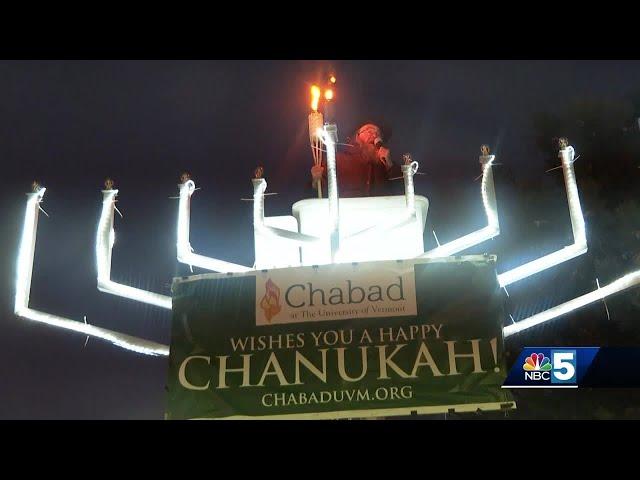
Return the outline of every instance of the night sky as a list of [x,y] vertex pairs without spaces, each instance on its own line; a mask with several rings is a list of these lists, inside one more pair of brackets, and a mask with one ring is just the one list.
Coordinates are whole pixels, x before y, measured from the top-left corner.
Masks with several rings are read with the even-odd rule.
[[[13,315],[15,259],[30,182],[37,178],[47,189],[42,206],[51,217],[40,216],[30,306],[44,311],[101,326],[166,343],[169,339],[170,312],[98,292],[96,287],[94,245],[104,177],[114,177],[124,219],[116,218],[112,279],[168,295],[172,276],[177,273],[175,254],[176,188],[181,170],[189,170],[200,189],[193,196],[191,242],[197,252],[250,266],[253,262],[251,203],[239,200],[252,195],[250,179],[255,166],[264,165],[269,192],[280,193],[267,199],[266,215],[289,215],[292,202],[313,195],[308,183],[312,159],[308,143],[307,120],[310,84],[321,81],[331,69],[338,77],[336,112],[340,141],[360,120],[381,119],[393,127],[392,157],[410,151],[427,175],[416,180],[416,192],[430,198],[430,219],[443,242],[481,226],[483,220],[477,181],[479,146],[486,142],[513,176],[524,178],[544,175],[543,158],[533,141],[531,118],[535,111],[553,112],[577,98],[621,99],[639,85],[640,61],[236,61],[0,61],[0,161],[3,173],[0,208],[2,216],[0,351],[0,418],[162,419],[167,360],[134,354],[93,338],[85,345],[85,336],[19,319]],[[515,192],[501,191],[500,174],[496,169],[496,185],[504,235],[508,236],[508,211]],[[522,260],[506,257],[504,266]]]

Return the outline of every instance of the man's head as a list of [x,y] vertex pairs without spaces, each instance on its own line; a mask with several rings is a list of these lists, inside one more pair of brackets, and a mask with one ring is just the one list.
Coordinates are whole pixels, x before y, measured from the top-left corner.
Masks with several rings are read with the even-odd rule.
[[359,144],[369,144],[374,145],[376,141],[380,141],[383,138],[381,129],[376,125],[372,123],[363,124],[356,132],[355,141]]

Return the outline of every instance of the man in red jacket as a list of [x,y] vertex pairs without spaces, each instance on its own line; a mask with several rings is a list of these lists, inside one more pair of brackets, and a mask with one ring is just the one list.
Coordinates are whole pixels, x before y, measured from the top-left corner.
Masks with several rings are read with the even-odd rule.
[[[346,146],[338,145],[336,156],[338,187],[340,197],[363,197],[389,194],[388,179],[401,175],[399,166],[394,165],[391,159],[389,150],[385,145],[391,135],[374,123],[363,123],[355,132],[351,144]],[[323,178],[323,184],[326,185],[326,163],[323,159],[323,164],[319,166],[314,166],[311,170],[313,185],[315,189],[318,181]]]

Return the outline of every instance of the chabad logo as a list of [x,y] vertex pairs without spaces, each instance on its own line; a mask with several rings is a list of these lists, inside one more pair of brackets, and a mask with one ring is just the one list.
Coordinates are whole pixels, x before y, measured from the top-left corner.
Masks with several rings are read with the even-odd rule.
[[271,323],[271,319],[281,311],[280,298],[280,288],[269,278],[265,284],[265,294],[261,300],[260,305],[264,312],[267,322]]
[[350,265],[337,265],[317,267],[302,267],[293,269],[276,269],[255,274],[255,313],[256,325],[264,325],[343,320],[361,318],[372,318],[406,316],[413,316],[417,314],[417,308],[414,269],[388,262],[380,264],[369,262],[373,264]]

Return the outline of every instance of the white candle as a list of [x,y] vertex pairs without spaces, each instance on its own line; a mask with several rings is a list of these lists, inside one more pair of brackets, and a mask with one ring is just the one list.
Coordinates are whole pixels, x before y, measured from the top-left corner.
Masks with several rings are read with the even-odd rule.
[[[309,138],[315,166],[320,166],[322,162],[322,146],[321,141],[317,133],[318,129],[322,129],[324,122],[322,113],[314,111],[309,114],[308,120],[309,126]],[[322,191],[321,180],[319,180],[317,184],[318,198],[322,198]]]

